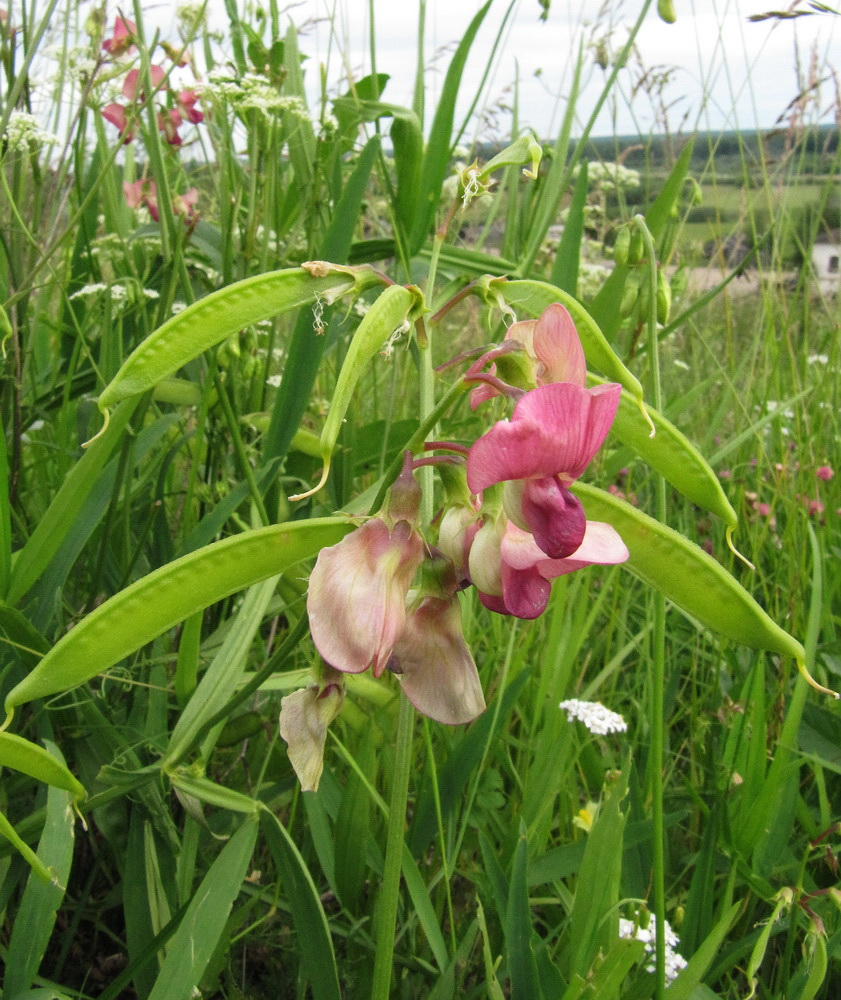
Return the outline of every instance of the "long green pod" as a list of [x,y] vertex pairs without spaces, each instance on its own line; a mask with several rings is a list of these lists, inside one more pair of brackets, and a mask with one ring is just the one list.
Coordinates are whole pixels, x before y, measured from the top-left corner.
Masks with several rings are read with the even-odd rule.
[[369,308],[353,336],[336,383],[327,417],[320,438],[320,451],[323,464],[322,474],[318,483],[311,490],[292,496],[289,500],[299,500],[309,496],[321,489],[328,477],[332,456],[355,388],[368,363],[387,344],[394,334],[407,324],[422,309],[423,301],[421,293],[415,286],[392,285],[385,289]]
[[345,517],[329,517],[280,524],[235,535],[190,553],[155,570],[104,602],[67,634],[48,652],[31,673],[10,691],[4,702],[8,720],[17,705],[76,687],[110,667],[189,616],[232,593],[277,574],[328,545],[335,544],[354,527]]
[[[649,465],[690,501],[719,517],[733,530],[738,525],[738,518],[724,491],[718,478],[701,453],[664,415],[643,403],[647,420],[638,406],[623,389],[612,429],[621,442],[631,448]],[[588,385],[602,385],[604,380],[588,374]],[[657,433],[652,437],[649,430],[652,423]]]
[[475,293],[482,295],[490,304],[497,305],[501,303],[513,309],[521,309],[536,318],[550,305],[560,303],[567,309],[574,322],[581,341],[588,364],[594,366],[610,380],[620,383],[638,404],[642,405],[643,391],[640,382],[616,355],[597,324],[582,305],[571,295],[548,282],[524,279],[509,280],[502,278],[479,279],[474,288]]
[[584,483],[576,482],[572,490],[581,500],[588,518],[613,525],[629,550],[628,568],[642,580],[660,591],[671,601],[705,626],[726,637],[755,649],[765,650],[794,658],[800,671],[812,686],[826,693],[835,694],[815,682],[806,668],[806,655],[802,644],[775,623],[750,594],[714,559],[679,533],[612,495]]
[[352,291],[358,292],[382,279],[372,269],[344,267],[317,261],[295,268],[279,270],[245,279],[211,293],[172,317],[145,339],[129,356],[98,399],[98,406],[104,413],[121,400],[150,389],[163,379],[174,374],[185,364],[244,327],[313,302],[320,297],[330,300]]
[[77,799],[85,799],[86,791],[79,781],[75,778],[64,763],[40,746],[12,733],[0,732],[0,767],[8,767],[26,774],[37,780],[69,792]]

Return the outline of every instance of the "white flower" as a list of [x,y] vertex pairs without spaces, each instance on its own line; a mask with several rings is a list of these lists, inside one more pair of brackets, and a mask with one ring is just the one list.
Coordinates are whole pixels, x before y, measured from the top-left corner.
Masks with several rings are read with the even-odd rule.
[[[650,959],[646,967],[646,971],[654,973],[655,969],[654,959],[655,953],[655,922],[653,914],[649,914],[647,922],[645,926],[620,917],[619,937],[632,940],[636,939],[644,942],[645,952]],[[679,944],[679,938],[666,920],[664,924],[665,950],[665,973],[666,985],[670,985],[687,964],[686,959],[675,950]]]
[[621,715],[608,709],[600,703],[571,699],[560,703],[559,708],[565,712],[569,721],[580,720],[592,734],[603,735],[613,732],[623,732],[627,730],[627,724]]
[[52,133],[41,128],[36,118],[31,114],[20,111],[13,111],[10,117],[4,133],[0,138],[8,143],[9,147],[13,149],[19,146],[32,141],[44,146],[49,145],[59,145],[60,139]]

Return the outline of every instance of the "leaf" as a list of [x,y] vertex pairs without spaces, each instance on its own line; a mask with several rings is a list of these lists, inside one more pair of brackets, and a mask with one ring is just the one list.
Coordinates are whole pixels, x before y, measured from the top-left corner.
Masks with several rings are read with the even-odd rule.
[[247,818],[220,852],[196,891],[172,939],[167,954],[148,1000],[191,1000],[195,990],[225,928],[228,916],[241,888],[254,847],[258,826],[255,818]]
[[[48,883],[34,872],[29,877],[13,926],[5,960],[4,997],[12,998],[30,987],[38,971],[54,927],[57,912],[63,900],[72,862],[75,818],[69,793],[53,786],[48,792],[46,818],[38,849],[38,858],[50,871],[53,877]],[[55,744],[47,743],[48,751],[63,768],[64,762]]]
[[314,1000],[341,1000],[337,967],[327,921],[315,885],[303,859],[290,835],[277,817],[264,810],[261,814],[261,826],[284,887],[298,940],[298,950],[301,962],[301,974],[310,980]]

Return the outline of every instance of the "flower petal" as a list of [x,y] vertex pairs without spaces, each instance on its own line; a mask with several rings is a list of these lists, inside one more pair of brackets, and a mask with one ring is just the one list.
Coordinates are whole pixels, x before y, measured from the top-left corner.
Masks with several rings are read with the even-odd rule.
[[582,504],[557,477],[542,478],[506,483],[504,496],[506,512],[514,523],[529,530],[543,553],[554,560],[573,555],[584,539],[586,520]]
[[460,609],[457,598],[445,599],[427,596],[408,616],[405,627],[395,646],[389,667],[400,676],[402,689],[418,710],[436,721],[452,725],[470,722],[482,712],[486,706],[476,666],[462,634]]
[[551,579],[591,565],[610,565],[625,562],[629,557],[628,549],[613,526],[603,522],[587,521],[585,535],[580,548],[568,558],[560,559],[544,559],[537,564],[537,568],[542,576]]
[[423,557],[423,542],[405,521],[399,521],[391,532],[381,519],[373,519],[335,545],[321,550],[310,578],[307,606],[313,640],[323,658],[338,670],[357,674],[371,665],[377,675],[382,672],[405,622],[405,599],[414,574]]
[[543,369],[538,371],[539,384],[544,385],[557,382],[568,382],[583,386],[586,382],[586,361],[580,339],[571,316],[564,306],[557,304],[552,304],[544,311],[536,322],[533,337],[533,346],[528,348],[541,363]]

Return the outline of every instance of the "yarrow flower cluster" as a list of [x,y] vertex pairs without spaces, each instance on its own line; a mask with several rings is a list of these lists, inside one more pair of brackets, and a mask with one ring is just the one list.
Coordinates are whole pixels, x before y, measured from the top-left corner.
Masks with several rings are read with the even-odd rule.
[[565,712],[569,721],[577,720],[583,723],[590,732],[597,735],[604,735],[615,732],[627,732],[627,724],[622,715],[607,708],[600,703],[571,699],[560,703],[559,708]]
[[35,116],[23,111],[12,111],[5,130],[0,137],[0,142],[7,144],[9,148],[13,149],[32,143],[42,146],[58,145],[60,141],[58,137],[40,126]]
[[[562,305],[551,305],[538,320],[512,324],[503,343],[476,360],[465,374],[474,409],[502,396],[514,403],[510,418],[499,420],[470,446],[442,441],[427,443],[426,451],[447,453],[415,459],[409,452],[380,512],[336,545],[321,550],[310,578],[307,607],[313,640],[324,661],[337,672],[358,673],[370,667],[377,678],[387,669],[400,678],[403,691],[421,713],[449,725],[469,722],[484,710],[485,702],[475,663],[462,633],[458,591],[474,585],[481,602],[491,611],[524,619],[535,619],[547,608],[552,579],[590,565],[622,563],[629,552],[611,524],[589,521],[571,487],[600,448],[612,424],[619,401],[620,386],[612,383],[587,389],[584,353],[574,323]],[[433,465],[440,473],[445,495],[444,508],[434,522],[438,536],[433,543],[421,533],[421,490],[413,475],[418,465]],[[292,727],[286,717],[285,739],[310,741],[310,729],[300,720]],[[613,731],[621,717],[608,712]],[[317,697],[305,700],[314,713]]]
[[[655,922],[653,914],[649,913],[644,927],[639,921],[632,921],[624,918],[620,918],[619,936],[626,939],[643,941],[645,946],[645,953],[649,960],[645,970],[652,973],[656,970],[654,961],[656,942]],[[665,921],[664,933],[666,946],[665,951],[666,968],[665,973],[666,985],[672,983],[687,965],[687,960],[676,950],[679,944],[679,939],[667,921]]]

